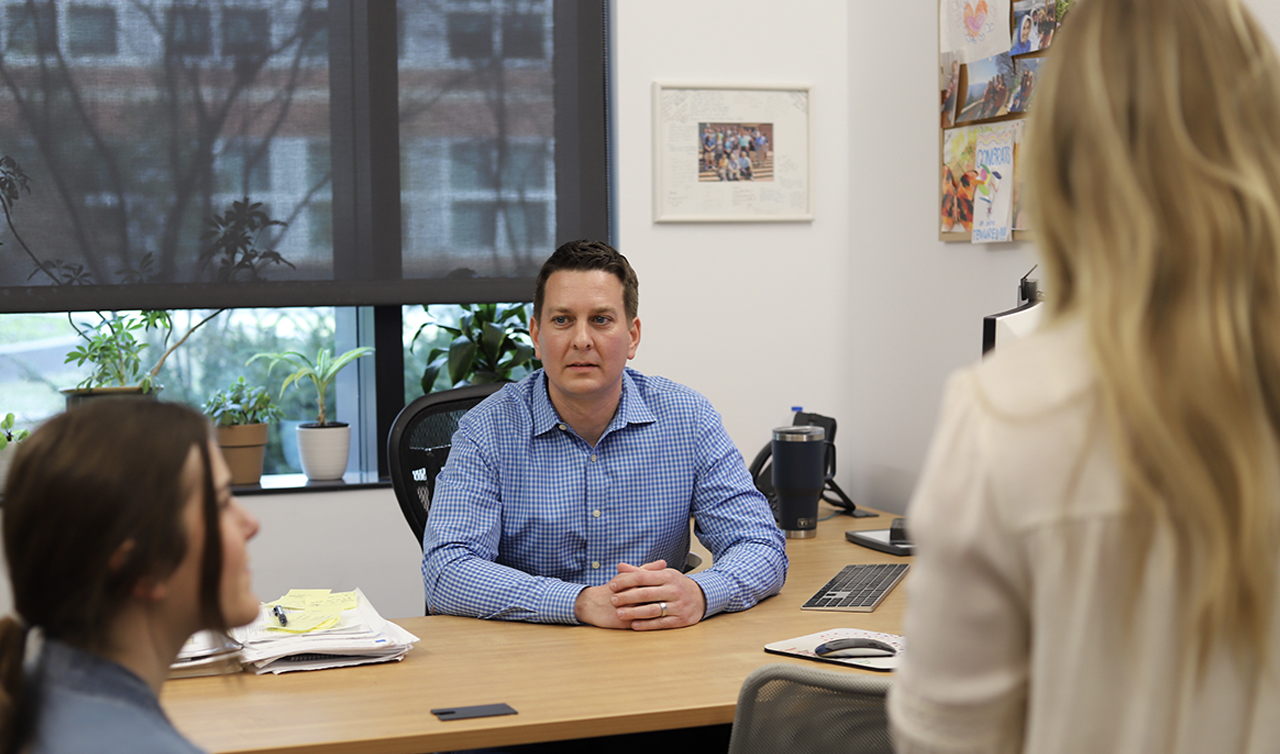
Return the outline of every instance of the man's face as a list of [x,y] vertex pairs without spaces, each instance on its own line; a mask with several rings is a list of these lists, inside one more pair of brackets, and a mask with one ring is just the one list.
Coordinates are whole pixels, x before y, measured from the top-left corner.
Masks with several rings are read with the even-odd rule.
[[640,340],[640,322],[638,317],[628,320],[624,309],[622,283],[614,274],[601,270],[562,270],[551,274],[545,285],[541,317],[530,322],[530,329],[537,356],[543,363],[553,403],[560,409],[567,404],[576,404],[586,410],[610,404],[615,407],[620,399],[622,375],[627,361],[634,357]]

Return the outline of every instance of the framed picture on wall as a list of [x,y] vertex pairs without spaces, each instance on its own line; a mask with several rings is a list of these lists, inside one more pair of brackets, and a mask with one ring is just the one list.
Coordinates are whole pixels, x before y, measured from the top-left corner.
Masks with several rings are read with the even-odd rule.
[[655,83],[653,89],[654,170],[654,222],[723,222],[812,221],[811,164],[811,94],[808,86],[711,85]]

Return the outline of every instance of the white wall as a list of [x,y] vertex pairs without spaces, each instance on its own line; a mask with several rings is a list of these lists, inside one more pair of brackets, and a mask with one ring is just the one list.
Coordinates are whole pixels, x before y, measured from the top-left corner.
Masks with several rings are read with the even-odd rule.
[[258,536],[249,544],[255,591],[262,600],[271,600],[294,588],[327,588],[344,592],[359,587],[384,617],[404,617],[425,614],[421,570],[421,549],[404,519],[391,488],[240,497],[240,502],[258,517],[261,525]]
[[[622,1],[615,3],[618,243],[640,275],[643,336],[636,367],[675,378],[706,394],[721,411],[731,435],[748,460],[769,439],[769,428],[789,421],[792,404],[838,418],[839,482],[860,502],[901,511],[915,480],[933,423],[941,386],[949,370],[979,357],[982,315],[1014,306],[1016,282],[1032,265],[1030,251],[1017,245],[975,246],[937,242],[936,11],[932,3],[857,4],[856,14],[841,0],[816,0],[785,6],[766,0],[726,3],[709,0]],[[652,81],[809,84],[812,88],[815,220],[808,224],[652,224],[652,147],[650,89]]]

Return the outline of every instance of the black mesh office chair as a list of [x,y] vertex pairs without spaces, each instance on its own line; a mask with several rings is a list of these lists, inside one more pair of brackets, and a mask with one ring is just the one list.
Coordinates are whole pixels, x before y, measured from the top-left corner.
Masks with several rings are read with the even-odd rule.
[[417,398],[405,407],[396,418],[388,438],[388,457],[392,482],[398,502],[417,542],[421,546],[437,475],[443,467],[449,455],[451,440],[461,418],[466,412],[502,387],[504,382],[468,386],[430,394]]
[[884,676],[871,676],[775,662],[758,668],[744,680],[736,709],[729,748],[729,754],[833,754],[839,752],[854,754],[893,754],[885,703],[891,680]]

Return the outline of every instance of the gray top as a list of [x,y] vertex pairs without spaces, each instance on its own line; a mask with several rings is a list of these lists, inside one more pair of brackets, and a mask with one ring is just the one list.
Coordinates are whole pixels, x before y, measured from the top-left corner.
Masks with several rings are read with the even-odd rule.
[[103,754],[203,754],[200,750],[179,734],[162,710],[154,693],[142,679],[119,664],[55,640],[46,640],[40,662],[40,709],[36,733],[30,749],[31,754],[75,754],[79,752]]

